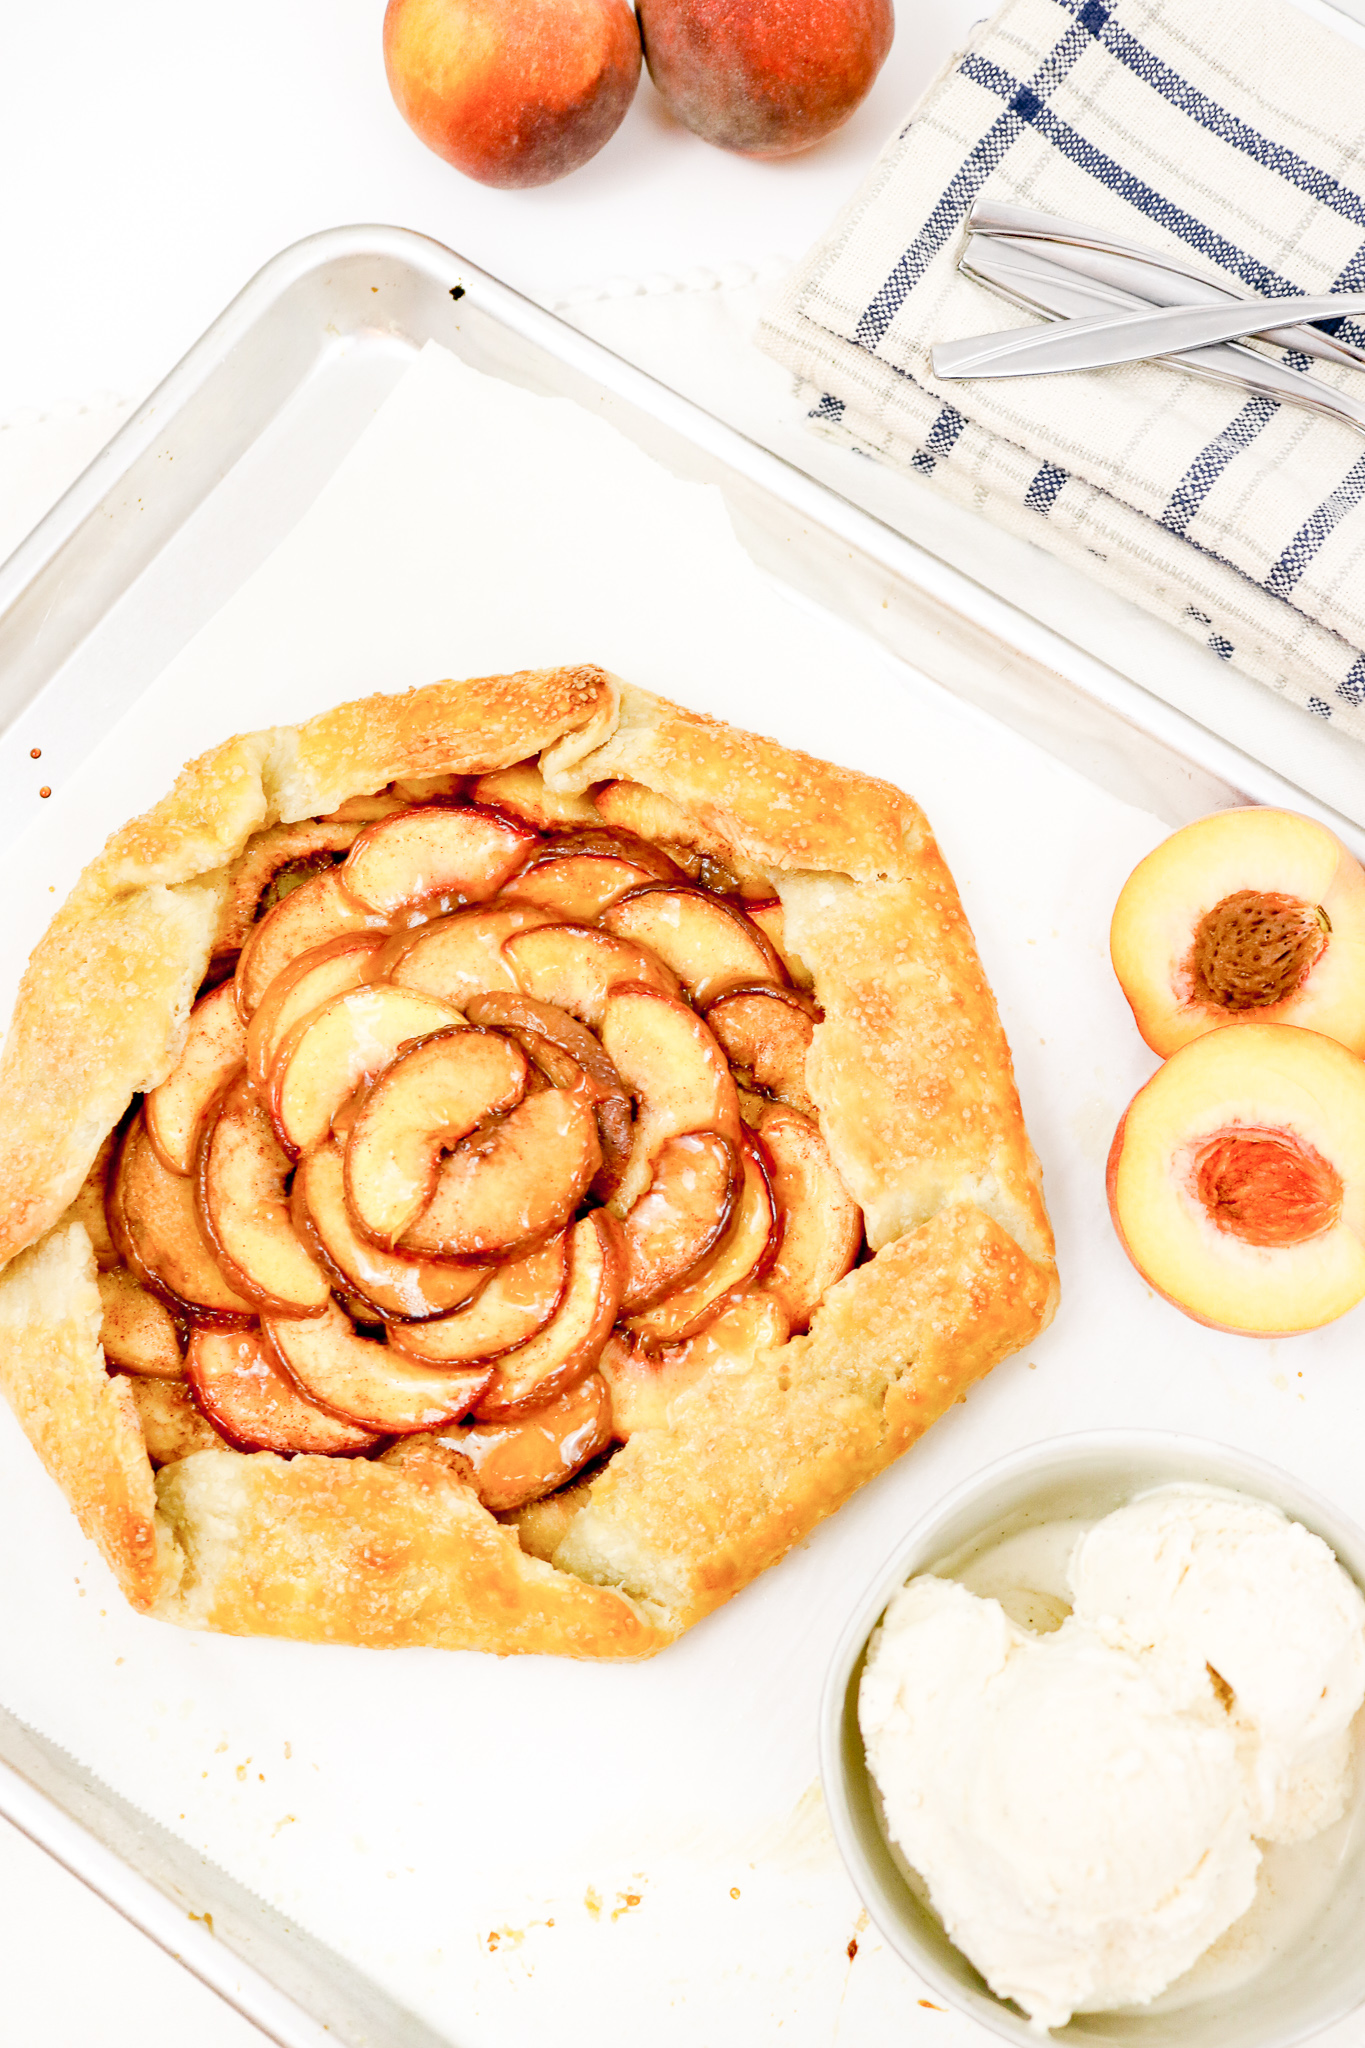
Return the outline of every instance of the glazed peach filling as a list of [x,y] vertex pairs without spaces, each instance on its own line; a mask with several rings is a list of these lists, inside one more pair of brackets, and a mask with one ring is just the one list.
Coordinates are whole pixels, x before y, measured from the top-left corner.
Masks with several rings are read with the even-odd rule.
[[1216,1226],[1253,1247],[1287,1247],[1307,1241],[1332,1228],[1339,1216],[1344,1189],[1338,1172],[1315,1148],[1285,1129],[1235,1127],[1220,1132],[1204,1142],[1191,1162],[1195,1194]]
[[1299,988],[1326,948],[1331,924],[1322,908],[1290,895],[1242,890],[1225,897],[1200,919],[1185,972],[1196,1002],[1237,1012],[1281,1003]]
[[623,1434],[612,1409],[612,1359],[626,1356],[662,1374],[739,1301],[761,1294],[789,1330],[801,1329],[862,1248],[861,1216],[832,1167],[803,1078],[818,1008],[794,985],[780,949],[780,901],[682,846],[669,851],[619,824],[546,824],[489,801],[507,777],[414,804],[385,792],[326,819],[260,836],[241,864],[253,896],[207,976],[179,1065],[134,1114],[107,1175],[106,1354],[111,1370],[185,1379],[196,1409],[232,1448],[291,1454],[392,1456],[403,1442],[433,1441],[495,1511],[511,1511],[561,1486]]

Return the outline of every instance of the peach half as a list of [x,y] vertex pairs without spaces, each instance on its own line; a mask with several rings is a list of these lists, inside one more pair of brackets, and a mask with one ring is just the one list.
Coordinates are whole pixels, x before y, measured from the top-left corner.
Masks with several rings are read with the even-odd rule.
[[1174,833],[1139,864],[1120,893],[1111,928],[1111,959],[1142,1036],[1161,1057],[1222,1025],[1267,1022],[1299,1025],[1337,1040],[1357,1054],[1365,1053],[1365,871],[1330,830],[1315,821],[1278,809],[1250,807],[1217,812]]
[[1150,1285],[1194,1319],[1219,1329],[1261,1336],[1289,1336],[1333,1321],[1365,1296],[1365,1066],[1332,1038],[1279,1024],[1256,1023],[1206,1034],[1179,1049],[1133,1099],[1116,1132],[1108,1163],[1108,1195],[1115,1228],[1132,1262]]

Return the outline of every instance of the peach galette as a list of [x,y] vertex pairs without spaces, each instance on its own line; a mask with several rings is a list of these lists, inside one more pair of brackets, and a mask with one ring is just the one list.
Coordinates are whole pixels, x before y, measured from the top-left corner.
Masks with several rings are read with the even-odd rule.
[[920,812],[896,790],[668,705],[588,667],[440,685],[229,742],[188,767],[166,801],[116,835],[84,875],[28,966],[0,1077],[0,1372],[18,1416],[137,1606],[190,1625],[327,1640],[632,1656],[655,1650],[750,1579],[906,1446],[980,1374],[1043,1327],[1056,1301],[1051,1239],[998,1020],[952,885]]
[[1312,819],[1270,808],[1246,807],[1215,813],[1175,832],[1137,866],[1120,895],[1111,926],[1112,961],[1143,1038],[1163,1058],[1194,1038],[1226,1025],[1265,1022],[1299,1025],[1337,1039],[1356,1054],[1365,1053],[1365,871],[1331,831]]

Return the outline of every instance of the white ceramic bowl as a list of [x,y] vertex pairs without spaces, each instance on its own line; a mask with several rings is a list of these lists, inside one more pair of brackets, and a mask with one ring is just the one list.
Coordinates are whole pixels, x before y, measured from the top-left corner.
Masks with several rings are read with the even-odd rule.
[[[1340,1511],[1279,1469],[1228,1447],[1172,1433],[1105,1431],[1065,1437],[1029,1447],[983,1470],[944,1498],[910,1530],[857,1607],[832,1659],[821,1705],[820,1756],[825,1798],[838,1845],[867,1911],[889,1943],[935,1991],[1002,2039],[1038,2048],[1039,2036],[1016,2007],[996,1998],[902,1875],[881,1826],[857,1720],[858,1693],[868,1642],[890,1598],[909,1579],[985,1536],[1003,1537],[1036,1522],[1104,1515],[1145,1489],[1182,1480],[1233,1488],[1272,1503],[1324,1539],[1356,1581],[1365,1587],[1365,1534]],[[1353,2010],[1365,1995],[1365,1786],[1359,1782],[1344,1855],[1327,1902],[1304,1934],[1245,1984],[1172,2011],[1078,2014],[1051,2038],[1068,2043],[1129,2043],[1134,2048],[1289,2048]]]

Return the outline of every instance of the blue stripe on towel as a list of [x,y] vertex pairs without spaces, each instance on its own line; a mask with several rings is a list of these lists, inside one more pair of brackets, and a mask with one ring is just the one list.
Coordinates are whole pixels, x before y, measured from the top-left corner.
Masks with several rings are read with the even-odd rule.
[[1347,512],[1365,500],[1365,457],[1361,457],[1302,525],[1267,576],[1264,587],[1273,595],[1286,598],[1296,585],[1324,542]]
[[[1042,105],[1044,99],[1068,73],[1090,42],[1080,25],[1071,24],[1027,85],[1014,80],[1006,97],[1011,103],[979,140],[934,205],[914,242],[909,245],[859,318],[853,340],[866,350],[876,350],[904,301],[932,259],[964,219],[979,191]],[[972,76],[964,62],[962,73]]]
[[964,415],[951,405],[945,405],[932,426],[926,440],[926,447],[931,453],[945,455],[950,452],[967,423]]
[[1248,446],[1278,411],[1277,402],[1263,396],[1253,396],[1221,432],[1200,451],[1178,484],[1160,518],[1160,524],[1174,535],[1183,536],[1214,485],[1235,456]]
[[1353,707],[1359,708],[1365,701],[1365,657],[1358,657],[1347,674],[1338,684],[1336,694]]
[[1054,463],[1044,462],[1032,478],[1024,499],[1025,507],[1045,516],[1050,512],[1067,480],[1067,473]]
[[924,450],[916,451],[910,458],[911,464],[921,475],[932,475],[936,465],[936,457],[949,455],[967,422],[965,418],[953,405],[945,405],[936,418],[926,438]]
[[[870,351],[878,346],[904,300],[1026,126],[1032,127],[1066,157],[1148,217],[1170,230],[1197,253],[1236,276],[1248,289],[1269,296],[1291,296],[1301,288],[1157,192],[1056,116],[1046,100],[1095,38],[1168,100],[1212,132],[1352,221],[1365,225],[1365,198],[1288,150],[1268,140],[1192,86],[1112,21],[1102,0],[1062,0],[1077,10],[1077,19],[1028,82],[1016,78],[998,64],[969,51],[959,67],[960,75],[1006,101],[1005,109],[977,143],[934,206],[914,242],[909,245],[859,318],[853,339]],[[1335,290],[1365,286],[1365,247],[1335,282]],[[1342,323],[1323,323],[1332,332]]]
[[[1365,244],[1354,253],[1333,282],[1331,289],[1337,291],[1357,291],[1365,287]],[[1358,315],[1343,319],[1335,319],[1316,323],[1323,331],[1360,345],[1365,335]]]
[[1213,135],[1352,223],[1365,228],[1365,198],[1328,172],[1262,134],[1182,76],[1113,19],[1101,0],[1060,0],[1077,12],[1078,21],[1109,53],[1171,105]]
[[824,393],[816,405],[810,409],[807,416],[813,420],[823,420],[838,421],[846,410],[845,401],[830,393]]
[[[1061,119],[1049,107],[1040,105],[1029,124],[1066,158],[1151,219],[1175,233],[1193,250],[1239,277],[1250,288],[1267,296],[1292,296],[1299,288],[1151,187]],[[1000,67],[969,53],[959,69],[965,76],[1017,105],[1021,85]]]

